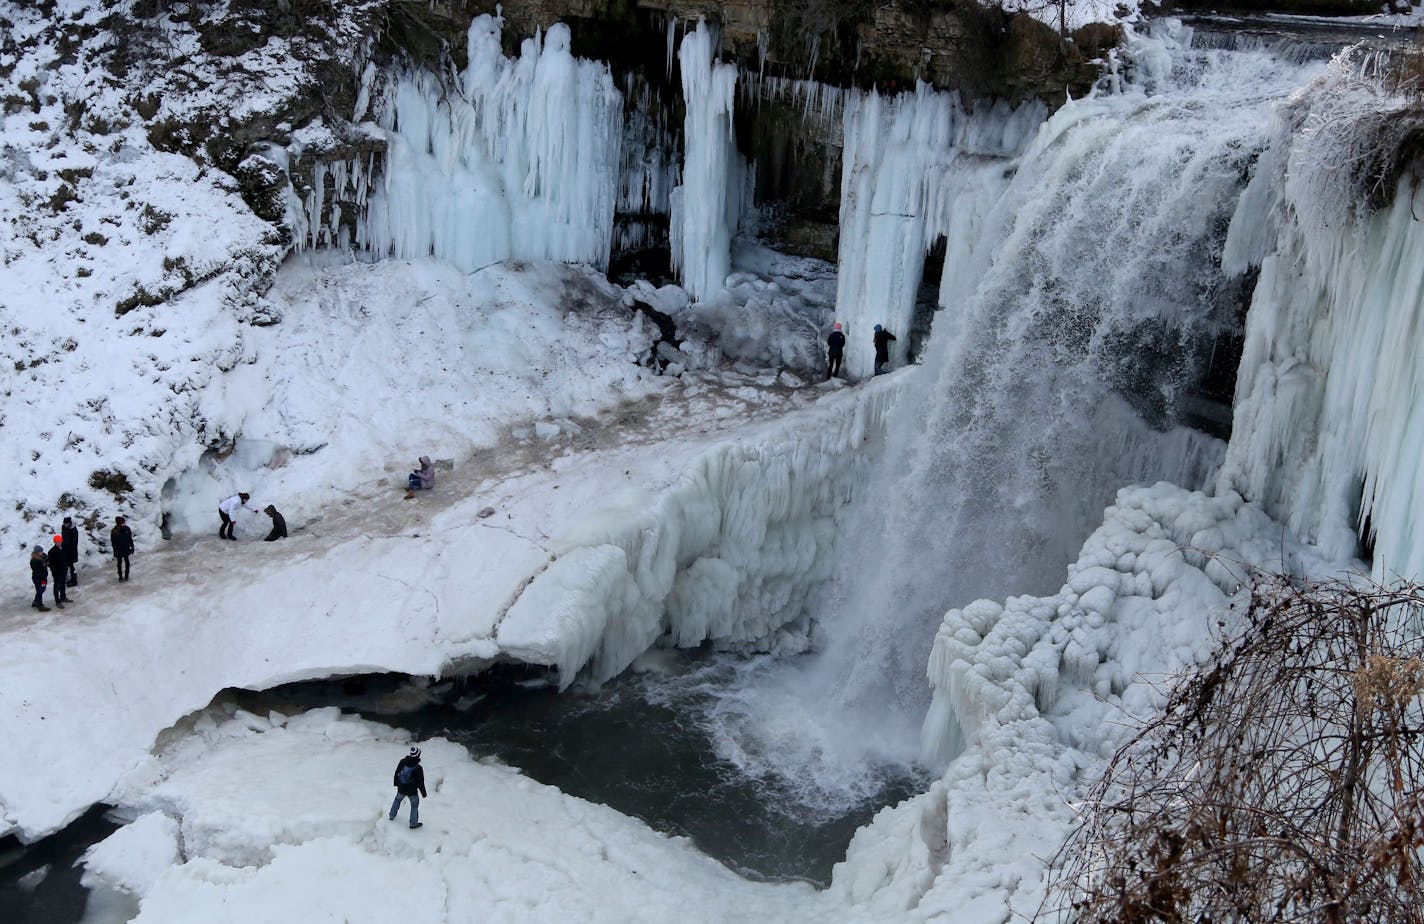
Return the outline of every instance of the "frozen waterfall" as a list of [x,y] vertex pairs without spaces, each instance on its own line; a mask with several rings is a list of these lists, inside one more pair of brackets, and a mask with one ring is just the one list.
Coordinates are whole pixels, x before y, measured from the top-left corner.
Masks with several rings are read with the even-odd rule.
[[974,222],[1001,193],[1011,175],[1011,158],[1020,154],[1047,113],[1042,104],[1030,104],[1013,111],[1006,103],[983,105],[970,114],[954,93],[938,92],[921,83],[915,92],[886,97],[874,92],[850,92],[844,106],[837,319],[843,322],[847,338],[846,367],[850,374],[862,378],[873,374],[872,328],[880,323],[898,337],[891,345],[892,368],[904,362],[926,255],[938,239],[945,238],[954,252],[945,265],[962,265],[979,234]]
[[1238,382],[1234,434],[1221,481],[1262,503],[1295,532],[1338,558],[1356,554],[1360,530],[1375,540],[1373,570],[1377,579],[1424,576],[1424,546],[1417,527],[1424,519],[1424,372],[1419,363],[1424,326],[1424,227],[1419,220],[1420,187],[1410,176],[1399,178],[1394,194],[1375,212],[1363,206],[1372,153],[1392,154],[1408,102],[1383,92],[1375,80],[1361,79],[1356,56],[1339,57],[1310,93],[1300,94],[1277,120],[1273,144],[1233,220],[1227,251],[1228,266],[1238,273],[1259,266]]
[[684,36],[678,53],[685,106],[685,161],[682,185],[672,191],[671,241],[673,266],[687,292],[698,301],[722,290],[730,267],[731,236],[737,229],[749,186],[750,169],[737,150],[732,122],[737,74],[735,66],[715,60],[716,38],[703,21]]
[[485,15],[476,18],[468,33],[469,62],[458,88],[428,72],[401,73],[390,80],[376,112],[389,144],[383,177],[370,193],[365,216],[357,222],[357,244],[379,255],[407,258],[435,255],[467,272],[506,259],[544,259],[607,266],[611,249],[614,208],[619,186],[623,101],[605,64],[573,58],[568,27],[555,23],[544,36],[524,40],[519,59],[505,58],[500,47],[501,19]]

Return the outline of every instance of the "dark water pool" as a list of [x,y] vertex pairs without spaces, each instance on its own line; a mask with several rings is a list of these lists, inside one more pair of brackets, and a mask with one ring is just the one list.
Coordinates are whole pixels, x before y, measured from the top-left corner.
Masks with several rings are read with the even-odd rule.
[[[929,781],[902,771],[884,772],[855,804],[828,807],[807,803],[775,780],[754,778],[717,755],[707,709],[740,676],[726,656],[668,652],[671,673],[630,674],[595,689],[558,691],[549,672],[501,666],[472,679],[432,684],[399,675],[376,675],[288,685],[266,692],[224,691],[214,701],[230,701],[261,713],[274,708],[291,713],[328,706],[408,730],[420,738],[441,736],[465,745],[474,757],[494,757],[566,793],[609,806],[662,832],[687,837],[704,852],[746,877],[772,881],[801,880],[825,886],[853,835],[879,809],[923,790]],[[107,807],[97,806],[62,832],[25,848],[11,838],[0,842],[0,922],[7,924],[71,924],[126,919],[137,909],[117,907],[115,895],[92,895],[79,883],[82,870],[74,865],[87,847],[107,837],[118,825],[105,817]]]
[[80,921],[86,910],[89,893],[80,883],[82,868],[75,865],[86,848],[110,835],[120,825],[105,818],[108,806],[96,806],[61,832],[30,845],[21,845],[13,836],[0,839],[0,922],[7,924],[51,924]]
[[828,885],[833,865],[841,860],[852,835],[880,809],[923,790],[929,781],[903,772],[887,772],[862,802],[829,810],[798,801],[774,780],[751,778],[716,754],[711,730],[704,720],[706,700],[718,696],[717,683],[686,683],[657,674],[629,674],[592,691],[557,691],[546,674],[497,669],[463,684],[442,685],[433,690],[437,701],[412,706],[413,692],[405,678],[385,676],[292,685],[268,692],[286,707],[312,708],[332,705],[428,737],[442,736],[465,745],[475,757],[493,756],[566,793],[609,806],[665,833],[689,837],[702,851],[747,877],[769,880],[802,880]]

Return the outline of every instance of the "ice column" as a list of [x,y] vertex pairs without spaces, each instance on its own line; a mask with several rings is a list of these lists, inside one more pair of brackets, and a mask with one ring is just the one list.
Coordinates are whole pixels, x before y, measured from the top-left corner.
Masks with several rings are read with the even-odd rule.
[[458,89],[427,72],[405,74],[391,81],[378,117],[390,144],[384,183],[371,192],[366,220],[358,227],[358,243],[379,254],[408,258],[435,255],[469,271],[508,258],[561,260],[607,268],[619,177],[622,101],[605,64],[573,58],[567,26],[555,23],[546,35],[524,40],[518,60],[504,57],[499,44],[502,20],[485,15],[475,18],[468,35],[469,63]]
[[1376,538],[1373,566],[1376,579],[1424,577],[1424,546],[1418,527],[1424,520],[1424,395],[1424,224],[1419,223],[1421,188],[1405,177],[1388,203],[1371,214],[1359,204],[1364,195],[1338,167],[1359,160],[1359,151],[1394,143],[1380,125],[1404,124],[1397,111],[1407,105],[1357,77],[1350,61],[1338,61],[1312,92],[1298,94],[1279,120],[1275,145],[1261,163],[1232,223],[1224,262],[1238,272],[1257,264],[1260,272],[1247,320],[1246,340],[1238,376],[1232,438],[1221,482],[1260,502],[1295,532],[1337,558],[1356,553],[1356,530],[1367,523]]
[[685,34],[679,53],[685,109],[685,162],[682,185],[672,192],[671,244],[673,266],[685,288],[694,299],[701,300],[723,288],[730,266],[730,241],[739,221],[748,170],[736,147],[732,120],[737,74],[736,67],[714,60],[714,38],[702,21],[695,31]]
[[892,366],[904,362],[926,253],[939,237],[948,235],[955,259],[946,261],[947,274],[967,256],[978,220],[1003,191],[1008,176],[1003,159],[1018,154],[1046,114],[1040,106],[1026,106],[1016,112],[1005,105],[986,107],[972,116],[964,111],[956,94],[937,92],[920,83],[915,92],[885,98],[876,93],[850,93],[844,104],[842,181],[837,319],[843,322],[848,340],[846,367],[852,375],[863,377],[873,373],[872,328],[881,323],[898,338],[891,346]]

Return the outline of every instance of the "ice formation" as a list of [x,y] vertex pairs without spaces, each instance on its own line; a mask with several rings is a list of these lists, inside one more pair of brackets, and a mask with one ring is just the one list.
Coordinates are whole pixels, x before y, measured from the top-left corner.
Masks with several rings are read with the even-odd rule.
[[875,92],[847,92],[844,102],[837,320],[843,321],[847,338],[845,367],[852,376],[867,377],[873,372],[872,327],[879,323],[898,337],[891,345],[892,367],[904,363],[926,254],[939,238],[948,237],[954,252],[946,257],[946,274],[958,271],[975,239],[985,211],[1002,193],[1010,172],[1010,159],[1021,152],[1046,114],[1041,105],[1026,105],[1015,111],[1003,103],[982,106],[971,114],[962,107],[956,94],[936,91],[921,83],[914,92],[885,97]]
[[738,69],[716,60],[716,38],[703,21],[696,28],[685,34],[678,52],[685,108],[683,184],[672,191],[671,243],[673,265],[685,289],[697,300],[721,290],[730,267],[731,236],[737,229],[750,188],[750,169],[737,151],[732,120]]
[[1216,634],[1235,625],[1232,610],[1252,566],[1323,575],[1349,562],[1330,563],[1280,530],[1261,508],[1228,491],[1211,496],[1163,484],[1122,489],[1054,595],[977,601],[949,611],[937,633],[926,673],[935,694],[922,731],[927,760],[964,750],[930,791],[883,813],[856,835],[831,889],[867,918],[912,907],[915,920],[949,914],[962,921],[1002,921],[1008,913],[1033,919],[1043,892],[1044,863],[1074,821],[1073,803],[1097,763],[1112,754],[1120,737],[1162,703],[1161,680],[1208,657]]
[[506,259],[544,259],[585,263],[606,269],[612,244],[613,212],[618,197],[623,101],[605,64],[573,58],[568,27],[555,23],[545,35],[524,40],[518,60],[503,57],[500,44],[501,19],[482,14],[473,21],[468,34],[468,63],[459,88],[426,71],[394,74],[378,107],[378,121],[387,134],[388,150],[382,177],[372,187],[356,232],[357,244],[377,254],[408,258],[436,255],[467,272]]
[[621,145],[621,165],[617,204],[614,251],[620,253],[658,246],[668,246],[666,224],[671,211],[671,194],[680,181],[682,161],[680,139],[670,122],[664,102],[647,83],[630,73],[626,77],[623,91],[627,109]]
[[778,629],[797,621],[804,635],[810,597],[828,578],[847,503],[865,482],[886,412],[900,388],[889,384],[866,392],[830,397],[771,438],[726,442],[695,460],[673,487],[652,499],[635,495],[582,521],[564,539],[555,561],[535,577],[501,622],[495,639],[501,650],[523,661],[559,666],[562,685],[567,686],[586,665],[595,681],[615,676],[664,634],[677,646],[694,647],[706,641],[773,647]]
[[1374,542],[1373,568],[1376,578],[1424,577],[1424,543],[1419,540],[1419,523],[1424,520],[1424,486],[1419,461],[1424,452],[1424,375],[1417,343],[1424,334],[1424,228],[1417,219],[1421,189],[1413,176],[1402,176],[1391,199],[1373,212],[1359,206],[1354,178],[1337,165],[1356,162],[1371,146],[1395,143],[1387,125],[1407,103],[1357,76],[1358,60],[1344,55],[1311,91],[1298,95],[1279,117],[1272,150],[1264,156],[1232,223],[1225,260],[1236,273],[1259,266],[1238,379],[1233,436],[1222,483],[1260,501],[1294,531],[1337,556],[1355,554],[1361,532]]
[[[1232,290],[1214,261],[1253,157],[1267,145],[1268,112],[1310,72],[1281,65],[1265,52],[1247,55],[1189,51],[1171,30],[1164,36],[1139,38],[1138,54],[1177,56],[1181,72],[1150,94],[1136,85],[1064,107],[1044,124],[978,213],[953,233],[977,227],[976,243],[945,273],[945,305],[924,352],[925,372],[891,413],[888,451],[875,478],[885,502],[864,512],[875,525],[848,539],[846,557],[871,577],[851,584],[834,612],[825,614],[828,641],[807,697],[837,703],[843,723],[882,730],[886,711],[920,715],[928,699],[914,677],[944,610],[969,599],[1048,590],[1121,485],[1163,479],[1195,489],[1211,483],[1225,447],[1183,423],[1182,406],[1217,337],[1233,323]],[[894,110],[904,132],[951,122],[947,102],[921,92]],[[928,221],[888,218],[887,241],[913,240],[905,259],[918,259]],[[989,138],[1010,136],[1022,115],[1002,111],[998,132],[979,128]],[[860,158],[848,142],[847,165]]]

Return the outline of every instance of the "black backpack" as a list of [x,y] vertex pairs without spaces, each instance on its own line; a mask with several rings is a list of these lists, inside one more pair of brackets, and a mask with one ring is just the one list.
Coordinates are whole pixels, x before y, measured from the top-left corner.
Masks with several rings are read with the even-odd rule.
[[417,765],[413,763],[402,765],[397,772],[396,777],[397,784],[401,786],[413,785],[415,781]]

